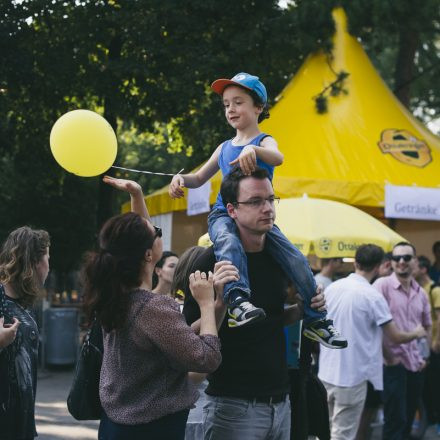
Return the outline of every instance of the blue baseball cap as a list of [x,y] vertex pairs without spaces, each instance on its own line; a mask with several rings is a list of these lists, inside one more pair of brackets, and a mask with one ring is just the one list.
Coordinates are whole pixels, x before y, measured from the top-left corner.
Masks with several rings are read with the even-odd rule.
[[232,79],[218,79],[211,84],[211,87],[217,94],[222,95],[226,86],[231,85],[237,85],[243,87],[252,91],[256,93],[258,97],[262,100],[263,104],[267,104],[267,93],[266,89],[264,85],[259,79],[259,77],[251,75],[244,72],[236,74]]

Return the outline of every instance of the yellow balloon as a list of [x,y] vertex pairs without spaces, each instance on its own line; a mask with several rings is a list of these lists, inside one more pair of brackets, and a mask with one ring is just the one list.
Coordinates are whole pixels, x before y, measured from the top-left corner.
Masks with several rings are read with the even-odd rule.
[[55,159],[61,167],[70,172],[79,176],[88,177],[100,175],[110,168],[116,159],[117,149],[117,141],[115,133],[109,123],[101,116],[94,112],[87,110],[76,110],[66,113],[57,120],[52,128],[50,135],[50,144],[52,153]]

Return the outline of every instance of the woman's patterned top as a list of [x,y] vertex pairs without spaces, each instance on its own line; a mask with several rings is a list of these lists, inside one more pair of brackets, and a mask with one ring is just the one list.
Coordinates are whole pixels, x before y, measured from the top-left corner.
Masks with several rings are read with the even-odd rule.
[[131,301],[126,324],[122,329],[104,333],[104,354],[100,380],[100,396],[103,409],[113,422],[132,425],[146,423],[159,418],[192,407],[198,397],[198,392],[188,378],[188,372],[213,372],[221,363],[220,344],[218,337],[211,335],[197,335],[186,323],[177,303],[170,297],[143,290],[135,290],[131,295]]

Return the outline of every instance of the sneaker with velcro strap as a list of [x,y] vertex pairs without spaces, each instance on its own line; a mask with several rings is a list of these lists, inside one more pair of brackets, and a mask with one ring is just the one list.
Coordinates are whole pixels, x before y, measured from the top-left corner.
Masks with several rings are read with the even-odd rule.
[[228,309],[228,313],[229,317],[228,322],[228,326],[232,328],[239,327],[255,323],[265,318],[266,315],[263,309],[256,307],[248,301],[244,301]]
[[328,319],[317,321],[308,326],[303,330],[303,334],[310,339],[318,342],[328,348],[335,349],[341,349],[346,348],[348,344],[346,339],[340,335],[333,325],[333,320]]

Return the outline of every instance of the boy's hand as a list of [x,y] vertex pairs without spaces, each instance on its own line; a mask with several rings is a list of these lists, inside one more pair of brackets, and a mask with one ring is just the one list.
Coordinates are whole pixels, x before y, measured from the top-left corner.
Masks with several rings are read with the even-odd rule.
[[256,146],[251,144],[244,147],[237,159],[233,160],[228,164],[232,166],[238,163],[241,169],[245,175],[250,175],[256,169],[257,163],[256,153],[255,150]]
[[104,176],[103,181],[116,189],[121,190],[127,192],[131,195],[135,195],[141,193],[142,195],[142,187],[136,182],[131,180],[121,179],[114,178],[110,176]]
[[169,187],[169,193],[170,197],[174,199],[183,197],[184,193],[183,189],[185,186],[185,184],[183,176],[179,174],[173,176],[172,180]]

